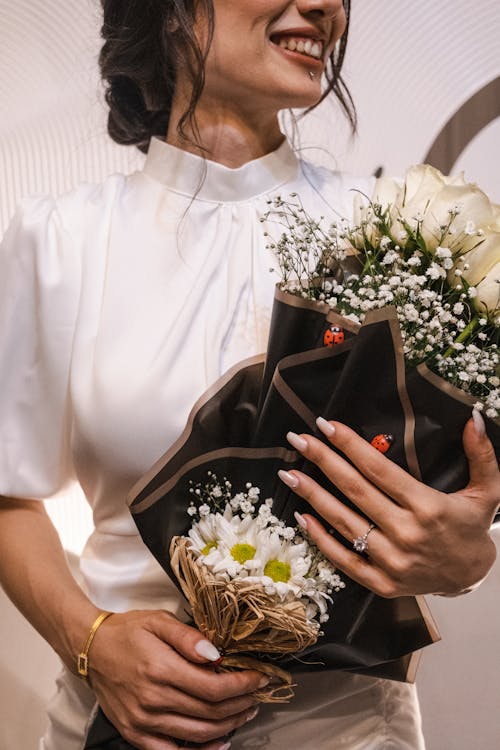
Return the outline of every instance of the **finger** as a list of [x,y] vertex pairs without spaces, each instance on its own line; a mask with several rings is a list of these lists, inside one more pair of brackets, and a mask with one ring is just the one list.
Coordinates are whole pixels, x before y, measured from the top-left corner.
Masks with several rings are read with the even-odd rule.
[[190,661],[196,663],[216,663],[221,659],[221,655],[214,645],[202,636],[198,630],[183,623],[169,613],[154,612],[151,616],[148,624],[151,631],[160,639],[171,646],[180,654]]
[[478,411],[474,409],[473,416],[467,423],[463,435],[464,450],[468,460],[470,480],[467,489],[480,493],[482,497],[490,503],[494,512],[500,500],[500,474],[498,464],[493,446],[487,435],[484,420]]
[[308,536],[332,564],[353,580],[383,597],[390,598],[401,595],[402,591],[391,577],[376,564],[347,549],[327,532],[319,521],[312,516],[306,514],[302,517],[306,525]]
[[[352,444],[356,443],[357,454],[354,461],[354,466],[320,440],[310,435],[297,435],[289,432],[286,439],[310,461],[317,465],[331,482],[382,527],[387,520],[387,514],[391,509],[396,512],[397,506],[393,499],[403,508],[411,507],[409,488],[405,485],[405,493],[401,492],[404,482],[419,483],[392,462],[386,458],[353,431],[349,430],[348,441]],[[388,473],[394,478],[395,487],[387,477]],[[396,483],[394,468],[399,472],[399,478]],[[388,519],[397,525],[397,516]],[[349,459],[354,450],[350,449]],[[341,447],[347,456],[348,451]],[[333,444],[333,437],[329,437],[331,443]]]
[[[382,492],[393,499],[399,505],[407,509],[415,509],[428,494],[428,488],[421,482],[362,437],[349,427],[341,423],[328,423],[333,430],[330,441],[338,449],[362,472],[364,476]],[[319,418],[317,423],[322,432],[326,421]]]
[[420,482],[361,437],[353,430],[340,422],[331,422],[318,418],[317,423],[318,427],[334,446],[342,452],[372,484],[379,488],[384,494],[390,497],[403,507],[408,508],[414,508],[420,502],[421,496],[425,494],[427,488]]
[[164,713],[167,707],[182,715],[211,720],[219,720],[228,718],[252,709],[257,703],[256,698],[251,694],[214,703],[191,696],[173,687],[155,685],[146,690],[142,691],[139,701],[144,712],[151,713]]
[[160,734],[164,734],[174,739],[185,740],[195,743],[206,743],[229,734],[252,720],[257,716],[259,709],[255,707],[249,711],[245,711],[231,718],[220,721],[199,720],[173,713],[165,714],[151,722],[151,731]]
[[[292,472],[279,472],[280,479],[293,488],[294,492],[310,504],[327,523],[342,535],[347,541],[352,542],[358,537],[363,536],[369,527],[369,521],[353,511],[305,474],[296,470]],[[377,563],[391,558],[394,552],[394,547],[382,531],[375,528],[370,534],[370,557]],[[295,481],[290,481],[289,477]]]
[[270,678],[255,670],[246,670],[235,672],[218,673],[210,669],[189,663],[181,656],[172,650],[163,662],[158,661],[148,673],[149,679],[158,684],[174,686],[184,693],[209,702],[218,703],[225,700],[247,695],[265,687],[269,684]]

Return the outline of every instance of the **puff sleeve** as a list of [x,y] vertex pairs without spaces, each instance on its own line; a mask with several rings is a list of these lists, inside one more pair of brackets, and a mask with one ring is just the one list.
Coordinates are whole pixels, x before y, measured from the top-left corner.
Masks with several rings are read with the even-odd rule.
[[79,301],[80,265],[77,249],[63,224],[54,200],[50,198],[32,198],[25,202],[14,218],[0,246],[0,494],[14,497],[45,498],[56,493],[73,477],[70,445],[71,415],[69,388],[72,347]]

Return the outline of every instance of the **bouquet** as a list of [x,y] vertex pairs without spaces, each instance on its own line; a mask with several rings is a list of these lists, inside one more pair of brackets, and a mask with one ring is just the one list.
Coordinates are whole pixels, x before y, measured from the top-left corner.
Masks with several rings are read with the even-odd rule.
[[[410,169],[403,184],[379,180],[372,197],[354,195],[354,221],[330,223],[307,215],[297,194],[270,202],[267,217],[269,244],[278,259],[283,278],[276,290],[267,353],[240,363],[222,377],[196,403],[180,438],[130,492],[130,509],[145,544],[186,597],[194,619],[224,651],[227,668],[244,667],[245,659],[258,660],[261,669],[274,668],[281,690],[276,697],[288,699],[291,680],[283,673],[335,668],[400,680],[413,680],[419,650],[440,637],[422,596],[383,599],[327,566],[314,568],[314,551],[306,549],[294,526],[294,512],[305,512],[305,503],[275,477],[279,469],[302,469],[348,506],[351,502],[311,464],[286,444],[286,432],[309,432],[324,440],[315,423],[316,415],[345,423],[412,475],[439,490],[452,493],[468,483],[468,467],[460,437],[473,408],[483,411],[496,453],[500,455],[500,404],[498,358],[500,254],[500,212],[476,186],[443,175],[428,166]],[[303,577],[310,585],[282,598],[284,578],[292,574],[290,558],[281,553],[267,559],[237,546],[242,543],[258,549],[249,539],[227,542],[225,527],[255,531],[265,518],[276,549],[287,540],[309,570]],[[111,748],[117,733],[99,712],[86,748]],[[272,223],[280,227],[279,236],[273,239]],[[282,607],[290,604],[286,618],[282,620]]]
[[[277,255],[283,278],[280,288],[301,298],[323,302],[357,327],[377,316],[372,313],[391,306],[395,308],[402,338],[406,367],[423,366],[455,387],[477,398],[473,406],[495,420],[500,414],[499,340],[500,320],[500,206],[494,206],[477,187],[464,183],[463,178],[446,178],[431,166],[410,169],[402,186],[392,180],[379,180],[374,199],[355,198],[353,225],[343,221],[326,228],[305,213],[298,196],[294,195],[289,203],[278,197],[269,215],[286,228],[279,241],[270,245]],[[332,346],[345,340],[342,328],[333,324],[324,337],[325,346]]]
[[273,499],[268,497],[262,504],[259,500],[260,489],[247,483],[244,491],[234,494],[229,480],[220,481],[212,472],[208,472],[207,481],[190,489],[193,498],[186,512],[195,520],[187,535],[173,537],[170,548],[171,564],[191,610],[195,626],[224,654],[221,669],[256,668],[274,678],[274,684],[257,694],[258,699],[267,702],[285,702],[293,696],[291,675],[274,664],[259,662],[247,654],[268,654],[279,657],[300,652],[317,641],[321,634],[321,625],[329,620],[328,605],[332,603],[332,593],[341,591],[345,584],[321,552],[302,536],[299,529],[288,526],[272,513]]

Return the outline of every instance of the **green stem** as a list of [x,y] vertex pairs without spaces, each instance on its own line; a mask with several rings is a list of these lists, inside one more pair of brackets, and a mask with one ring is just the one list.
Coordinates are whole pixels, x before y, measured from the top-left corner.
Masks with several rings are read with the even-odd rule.
[[[457,338],[454,343],[463,343],[469,339],[476,329],[479,324],[479,316],[474,316],[466,327],[462,332]],[[445,352],[443,356],[448,358],[455,351],[452,345]]]

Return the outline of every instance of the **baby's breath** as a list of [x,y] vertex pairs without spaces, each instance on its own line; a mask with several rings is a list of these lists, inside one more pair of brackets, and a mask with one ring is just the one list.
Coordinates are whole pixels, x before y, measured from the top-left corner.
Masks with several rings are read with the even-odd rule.
[[266,215],[266,221],[274,221],[284,229],[279,239],[267,245],[276,255],[281,271],[281,288],[290,293],[325,303],[349,320],[361,325],[368,312],[390,305],[396,307],[404,345],[404,354],[409,365],[416,366],[423,363],[450,383],[485,403],[485,415],[495,418],[500,414],[499,363],[498,345],[499,331],[498,309],[477,312],[477,289],[463,277],[469,266],[462,261],[465,241],[472,235],[480,236],[472,222],[466,222],[465,229],[455,231],[455,223],[462,209],[460,205],[450,206],[447,222],[435,228],[435,236],[439,243],[434,250],[428,249],[422,233],[423,219],[418,213],[409,221],[400,217],[395,222],[393,208],[366,200],[358,226],[342,221],[327,225],[323,217],[316,221],[306,213],[299,199],[295,195],[290,202],[277,197]]

